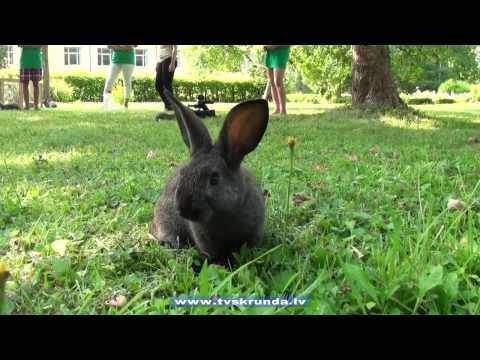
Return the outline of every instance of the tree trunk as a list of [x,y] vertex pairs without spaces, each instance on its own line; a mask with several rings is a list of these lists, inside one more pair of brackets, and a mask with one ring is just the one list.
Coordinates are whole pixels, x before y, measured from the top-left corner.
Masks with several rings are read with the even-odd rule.
[[399,96],[397,88],[391,73],[390,55],[388,46],[382,45],[353,45],[353,52],[352,87],[352,105],[357,107],[374,106],[389,108],[406,107],[406,105]]
[[44,104],[48,104],[50,100],[50,76],[49,71],[48,50],[48,45],[45,45],[43,48],[44,69],[43,88],[43,90]]

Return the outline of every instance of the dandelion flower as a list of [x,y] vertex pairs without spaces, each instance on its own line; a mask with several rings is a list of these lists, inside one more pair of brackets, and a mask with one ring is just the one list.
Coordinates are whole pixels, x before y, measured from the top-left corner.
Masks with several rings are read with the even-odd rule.
[[295,146],[297,141],[295,137],[291,136],[289,136],[287,142],[288,146],[292,152]]

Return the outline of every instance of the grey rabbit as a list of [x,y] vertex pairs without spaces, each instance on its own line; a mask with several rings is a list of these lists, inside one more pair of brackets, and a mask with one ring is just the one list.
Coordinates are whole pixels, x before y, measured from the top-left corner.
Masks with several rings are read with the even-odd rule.
[[176,99],[169,91],[165,89],[165,95],[173,107],[183,139],[190,151],[191,157],[189,163],[177,169],[167,182],[165,189],[155,205],[154,218],[150,228],[151,235],[160,242],[178,248],[194,246],[211,261],[222,263],[231,259],[232,254],[244,244],[251,245],[257,244],[263,236],[265,217],[265,207],[263,195],[254,178],[242,164],[243,157],[253,151],[261,140],[266,130],[269,118],[268,102],[262,99],[247,101],[237,105],[227,114],[217,142],[213,144],[207,128],[195,113]]

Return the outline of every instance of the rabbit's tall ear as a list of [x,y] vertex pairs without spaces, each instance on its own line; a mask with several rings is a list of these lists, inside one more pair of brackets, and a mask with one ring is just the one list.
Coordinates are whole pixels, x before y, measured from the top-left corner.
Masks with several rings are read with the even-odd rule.
[[185,106],[179,101],[164,87],[164,93],[174,110],[181,132],[184,142],[190,150],[191,156],[200,151],[209,151],[212,147],[212,141],[207,128],[205,126],[201,120],[192,110]]
[[220,147],[221,153],[229,166],[234,167],[238,167],[243,159],[245,155],[249,153],[255,149],[261,140],[266,130],[269,118],[268,108],[268,104],[266,100],[260,99],[245,102],[237,105],[228,113],[219,137],[218,143]]

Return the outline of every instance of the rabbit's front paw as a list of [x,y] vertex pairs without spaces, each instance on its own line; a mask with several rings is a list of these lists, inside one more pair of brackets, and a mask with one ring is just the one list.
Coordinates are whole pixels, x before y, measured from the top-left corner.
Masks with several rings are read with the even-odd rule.
[[162,245],[177,249],[184,248],[191,246],[191,243],[186,238],[182,237],[175,233],[169,232],[168,233],[163,229],[161,225],[157,224],[152,224],[150,231],[150,236],[153,240],[157,241]]

